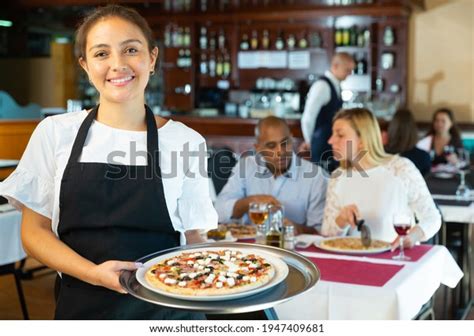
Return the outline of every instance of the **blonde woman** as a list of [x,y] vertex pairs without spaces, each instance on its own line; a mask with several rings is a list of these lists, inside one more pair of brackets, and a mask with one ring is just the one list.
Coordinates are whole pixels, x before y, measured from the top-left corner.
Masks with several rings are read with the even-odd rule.
[[355,225],[355,219],[364,219],[366,224],[370,227],[373,238],[392,242],[392,248],[398,247],[398,238],[392,224],[393,214],[410,212],[417,219],[417,223],[410,231],[404,242],[404,247],[411,247],[418,241],[423,241],[433,237],[440,228],[441,218],[422,176],[419,171],[411,161],[402,157],[385,153],[381,140],[380,130],[377,121],[371,112],[365,109],[349,109],[338,112],[333,120],[332,135],[329,142],[332,146],[336,161],[340,161],[340,168],[333,172],[329,184],[322,228],[323,236],[358,235]]

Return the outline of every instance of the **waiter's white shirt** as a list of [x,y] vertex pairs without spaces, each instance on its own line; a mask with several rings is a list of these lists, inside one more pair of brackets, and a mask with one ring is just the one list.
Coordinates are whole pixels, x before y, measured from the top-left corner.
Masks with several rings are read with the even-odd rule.
[[[33,133],[26,149],[16,169],[4,182],[0,183],[0,194],[5,196],[11,204],[20,209],[25,206],[52,220],[52,229],[57,234],[59,218],[59,199],[61,180],[80,126],[88,113],[84,111],[68,113],[47,118],[41,121]],[[181,243],[185,244],[184,231],[194,229],[211,229],[217,227],[217,214],[210,199],[207,172],[206,146],[204,138],[196,132],[181,123],[170,120],[158,130],[159,140],[160,160],[165,198],[170,217],[175,230],[181,232]],[[94,121],[89,130],[79,162],[108,163],[143,166],[147,164],[147,132],[122,130]]]
[[[305,142],[310,143],[314,130],[317,118],[321,109],[324,105],[328,104],[331,98],[331,89],[326,81],[319,79],[310,87],[307,97],[301,121],[302,132]],[[324,75],[329,79],[336,89],[336,93],[340,96],[340,82],[330,71],[326,71]]]

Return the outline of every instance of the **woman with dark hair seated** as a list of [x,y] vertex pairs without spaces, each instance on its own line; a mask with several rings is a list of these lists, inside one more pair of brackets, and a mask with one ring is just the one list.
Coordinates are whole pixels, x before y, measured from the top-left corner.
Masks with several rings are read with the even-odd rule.
[[444,108],[436,110],[433,116],[432,124],[427,136],[418,142],[417,147],[431,153],[432,159],[432,165],[434,165],[450,163],[455,165],[458,160],[457,153],[459,149],[464,149],[461,137],[460,131],[455,121],[454,114],[450,109]]
[[411,160],[420,171],[423,176],[430,171],[431,165],[431,159],[429,153],[416,147],[418,139],[418,132],[415,120],[410,110],[406,109],[398,109],[388,127],[388,142],[386,146],[386,152],[393,154],[398,154]]

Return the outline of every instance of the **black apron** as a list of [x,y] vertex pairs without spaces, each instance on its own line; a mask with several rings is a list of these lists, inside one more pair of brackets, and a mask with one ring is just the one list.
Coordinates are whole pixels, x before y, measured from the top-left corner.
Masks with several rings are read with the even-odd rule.
[[[85,258],[97,264],[110,260],[133,261],[150,253],[179,246],[179,233],[174,230],[168,211],[165,199],[158,154],[158,133],[153,113],[146,106],[147,142],[147,166],[132,166],[97,163],[80,163],[79,160],[89,129],[97,115],[99,105],[90,112],[81,125],[73,145],[71,154],[61,182],[59,206],[60,210],[58,229],[59,238],[72,249]],[[63,273],[57,293],[56,319],[202,319],[205,315],[165,308],[139,300],[129,295],[121,294],[103,287],[91,285]]]

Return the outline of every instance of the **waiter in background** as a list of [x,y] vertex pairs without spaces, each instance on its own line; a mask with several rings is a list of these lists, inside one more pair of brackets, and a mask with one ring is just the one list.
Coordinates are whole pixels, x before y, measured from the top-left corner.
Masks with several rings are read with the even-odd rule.
[[330,172],[336,168],[336,162],[333,158],[331,146],[328,143],[332,130],[332,120],[337,111],[341,109],[343,102],[341,96],[340,82],[346,79],[352,72],[355,66],[354,58],[349,53],[341,52],[334,55],[331,61],[331,65],[330,70],[326,71],[324,75],[312,85],[308,93],[304,110],[301,121],[302,132],[305,141],[300,148],[300,151],[311,151],[311,161],[320,164]]

